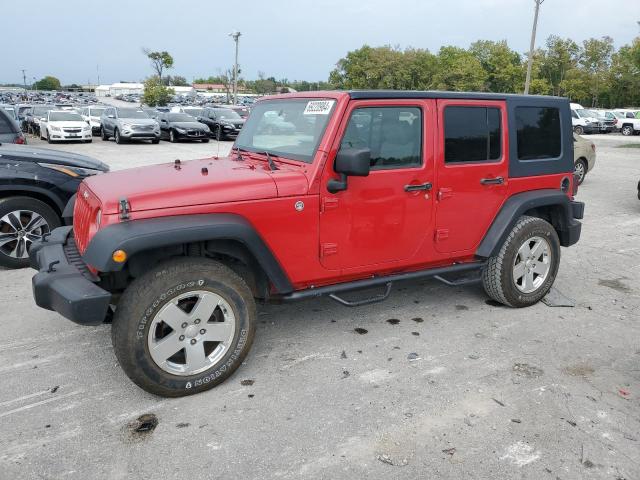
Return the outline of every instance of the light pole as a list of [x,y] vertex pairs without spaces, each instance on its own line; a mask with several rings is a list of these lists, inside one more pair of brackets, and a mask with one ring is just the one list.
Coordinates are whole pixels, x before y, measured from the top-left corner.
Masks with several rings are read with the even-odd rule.
[[539,9],[544,0],[534,0],[536,5],[535,6],[535,11],[533,25],[532,29],[530,46],[528,60],[527,71],[525,85],[524,93],[526,96],[529,92],[530,83],[534,49],[535,47],[535,41],[537,25]]
[[241,36],[241,32],[237,31],[232,32],[228,35],[231,36],[235,43],[235,60],[234,67],[233,90],[233,98],[234,104],[237,104],[237,91],[238,69],[238,51],[239,37]]

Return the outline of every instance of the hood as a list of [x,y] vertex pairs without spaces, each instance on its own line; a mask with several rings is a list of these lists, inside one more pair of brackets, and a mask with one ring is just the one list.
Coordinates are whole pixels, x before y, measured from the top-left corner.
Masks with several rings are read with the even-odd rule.
[[150,118],[126,118],[120,117],[122,118],[117,119],[123,123],[134,125],[153,125],[157,124],[157,120]]
[[[180,165],[178,170],[173,163],[156,165],[118,171],[88,178],[84,181],[89,188],[101,201],[105,215],[118,213],[118,201],[124,197],[128,200],[132,211],[139,211],[198,205],[274,198],[278,196],[278,186],[282,185],[281,195],[289,195],[306,193],[308,187],[305,175],[297,170],[283,168],[274,172],[270,172],[265,162],[238,161],[227,158],[184,161]],[[202,168],[207,168],[207,173],[203,175]]]
[[98,160],[88,156],[75,153],[61,151],[57,150],[20,145],[10,145],[4,144],[0,146],[0,157],[24,162],[28,161],[35,162],[39,162],[63,165],[100,170],[105,172],[109,170],[109,166]]
[[169,124],[173,127],[181,128],[186,129],[196,129],[205,130],[205,125],[199,122],[169,122]]
[[87,126],[87,125],[86,121],[49,121],[47,125],[52,126],[63,128],[83,128]]

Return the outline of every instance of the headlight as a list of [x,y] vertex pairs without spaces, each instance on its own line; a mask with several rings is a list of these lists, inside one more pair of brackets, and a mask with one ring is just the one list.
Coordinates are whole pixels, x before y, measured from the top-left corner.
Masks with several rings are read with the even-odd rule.
[[208,126],[203,124],[202,126],[204,131],[207,132],[211,131],[210,130]]
[[54,126],[50,126],[50,129],[53,131],[60,131],[62,130],[58,127]]
[[82,130],[87,131],[91,130],[91,126],[89,125],[87,125],[82,128],[84,129]]
[[187,131],[184,128],[176,127],[175,130],[180,133],[184,133]]
[[84,177],[101,173],[103,172],[100,170],[86,168],[71,166],[54,164],[42,163],[38,163],[41,167],[52,169],[72,177]]

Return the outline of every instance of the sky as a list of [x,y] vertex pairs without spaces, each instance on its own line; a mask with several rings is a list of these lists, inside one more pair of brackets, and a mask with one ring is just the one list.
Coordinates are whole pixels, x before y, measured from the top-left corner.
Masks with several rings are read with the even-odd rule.
[[[228,33],[240,30],[239,59],[243,78],[255,79],[260,71],[270,76],[292,80],[326,80],[338,60],[364,44],[422,48],[435,52],[443,45],[466,47],[476,39],[507,40],[510,47],[520,52],[528,51],[535,0],[261,0],[184,2],[173,0],[111,0],[107,2],[31,0],[27,2],[9,2],[2,7],[2,39],[12,39],[12,47],[4,46],[0,60],[0,83],[22,83],[22,69],[26,69],[27,84],[48,74],[58,77],[63,84],[98,83],[111,83],[119,81],[140,81],[153,73],[141,49],[166,50],[174,57],[174,68],[167,73],[185,76],[189,82],[198,77],[213,75],[233,66],[234,44]],[[550,33],[579,41],[593,37],[612,36],[617,47],[630,43],[640,32],[640,0],[545,0],[540,9],[537,45],[542,45]]]

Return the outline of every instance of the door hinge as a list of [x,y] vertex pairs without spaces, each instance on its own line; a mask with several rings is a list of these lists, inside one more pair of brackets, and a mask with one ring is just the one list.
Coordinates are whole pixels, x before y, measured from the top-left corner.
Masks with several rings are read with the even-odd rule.
[[335,243],[325,243],[321,244],[320,254],[321,258],[328,257],[326,256],[334,255],[338,253],[338,245]]
[[449,238],[449,229],[437,229],[435,233],[435,238],[436,242],[439,241],[445,240]]
[[439,189],[437,199],[438,197],[438,201],[440,201],[453,196],[453,190],[452,188],[448,188],[444,187],[446,188],[441,188]]
[[337,198],[328,197],[324,197],[322,201],[321,212],[324,212],[328,210],[334,209],[338,207],[339,199]]

